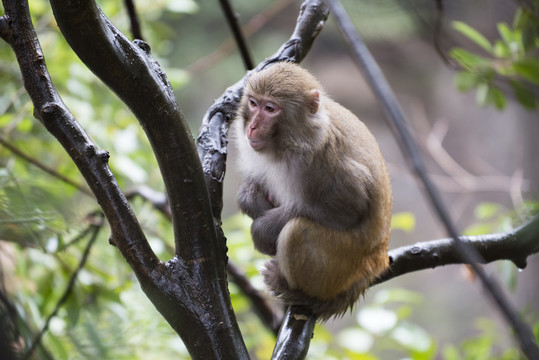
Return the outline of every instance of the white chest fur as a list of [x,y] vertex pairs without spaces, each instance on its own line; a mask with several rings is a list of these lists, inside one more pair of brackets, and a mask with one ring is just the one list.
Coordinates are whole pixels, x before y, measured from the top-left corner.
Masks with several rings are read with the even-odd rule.
[[238,163],[240,171],[244,177],[251,177],[258,180],[266,186],[269,193],[276,205],[283,205],[287,206],[301,202],[301,191],[294,169],[289,169],[285,163],[275,161],[271,156],[254,151],[251,147],[243,134],[237,134],[236,141],[239,150]]

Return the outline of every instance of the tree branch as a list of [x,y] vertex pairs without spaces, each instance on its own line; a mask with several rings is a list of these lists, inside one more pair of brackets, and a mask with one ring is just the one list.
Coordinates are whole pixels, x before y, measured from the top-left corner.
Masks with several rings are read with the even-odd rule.
[[279,333],[277,341],[271,359],[304,359],[307,355],[316,322],[316,319],[313,315],[311,310],[305,307],[292,305],[287,312]]
[[128,13],[131,27],[131,31],[134,39],[144,40],[143,36],[142,35],[140,24],[134,0],[126,0],[124,1]]
[[[148,47],[141,41],[135,47],[107,21],[94,3],[89,1],[71,2],[53,1],[58,23],[75,49],[82,52],[84,61],[91,63],[105,78],[134,110],[149,135],[164,174],[175,221],[176,245],[176,252],[181,254],[165,264],[159,261],[149,246],[135,217],[107,165],[108,153],[98,150],[65,107],[51,83],[28,12],[28,4],[24,1],[4,0],[4,6],[11,28],[10,33],[17,36],[8,36],[19,62],[27,90],[34,103],[36,115],[59,141],[74,160],[98,200],[111,226],[113,241],[134,271],[143,290],[164,317],[182,338],[192,357],[204,359],[224,357],[241,359],[249,357],[231,308],[226,281],[224,243],[218,244],[207,197],[193,141],[181,117],[172,92],[158,66],[148,53]],[[182,213],[183,205],[190,210]]]
[[11,44],[11,39],[10,41],[11,33],[11,32],[7,22],[7,18],[5,15],[0,17],[0,38],[1,38],[9,44]]
[[220,3],[228,23],[230,27],[244,63],[246,70],[250,70],[254,67],[252,58],[248,50],[246,42],[239,25],[237,16],[234,12],[230,3],[228,0],[219,0]]
[[[240,28],[246,39],[256,32],[261,28],[269,21],[296,0],[276,0],[270,4],[263,10],[251,18],[245,25]],[[192,74],[195,74],[203,72],[214,64],[220,61],[234,50],[236,44],[233,37],[230,37],[218,47],[210,53],[198,59],[185,67],[185,70]]]
[[[262,293],[252,286],[249,280],[244,273],[232,260],[228,260],[227,269],[229,280],[233,282],[239,287],[241,291],[251,302],[253,309],[265,326],[277,334],[280,326],[283,320],[283,313],[269,304],[266,297]],[[170,210],[165,194],[156,191],[146,186],[140,186],[126,193],[126,198],[130,200],[137,195],[144,200],[151,203],[153,207],[164,215],[170,220],[171,216]]]
[[108,20],[93,0],[70,1],[66,0],[51,0],[53,11],[61,31],[72,48],[89,69],[117,94],[136,116],[150,141],[162,174],[171,208],[176,246],[176,255],[191,260],[217,257],[217,253],[221,254],[220,265],[224,271],[224,244],[217,242],[213,227],[206,225],[213,223],[207,199],[207,190],[204,185],[201,170],[192,136],[178,106],[172,89],[164,73],[155,59],[151,55],[149,45],[140,40],[130,41]]
[[389,120],[403,151],[411,162],[413,169],[423,185],[432,206],[450,237],[454,240],[453,244],[462,261],[470,265],[507,321],[514,329],[523,351],[531,358],[539,358],[539,348],[535,342],[531,329],[520,318],[517,312],[509,302],[494,278],[488,277],[478,263],[484,261],[475,249],[459,239],[458,233],[441,198],[440,194],[428,176],[425,165],[421,157],[417,146],[407,128],[405,116],[396,98],[382,72],[358,33],[350,18],[338,0],[326,0],[335,16],[339,27],[351,50],[352,58],[365,75],[366,79],[386,111]]
[[250,300],[254,310],[264,324],[276,335],[277,335],[283,321],[283,312],[271,306],[266,297],[258,290],[253,286],[243,271],[239,268],[232,261],[228,261],[228,272],[231,281],[235,283],[239,287],[246,297]]
[[[460,240],[476,250],[483,259],[482,263],[488,263],[499,260],[511,260],[519,269],[525,269],[527,262],[527,257],[539,251],[539,215],[537,215],[519,227],[505,233],[474,236],[461,236]],[[451,264],[464,264],[454,244],[454,240],[450,238],[441,239],[418,243],[408,246],[398,248],[389,251],[390,263],[390,268],[379,277],[373,285],[378,284],[408,273],[421,270],[429,269]]]
[[84,194],[89,196],[93,198],[92,192],[85,186],[59,173],[59,172],[52,168],[33,158],[25,153],[21,150],[4,139],[4,137],[0,134],[0,143],[15,155],[21,158],[52,176],[73,187],[74,187]]
[[56,137],[76,164],[103,210],[110,224],[113,238],[118,240],[117,245],[126,252],[127,259],[131,266],[137,269],[138,276],[142,276],[152,271],[159,263],[148,244],[140,227],[108,166],[108,153],[97,148],[63,103],[52,83],[46,67],[44,58],[29,14],[27,1],[11,0],[3,0],[6,17],[10,19],[8,23],[9,29],[6,41],[10,44],[17,58],[23,79],[24,85],[34,105],[34,116],[40,120],[50,133]]

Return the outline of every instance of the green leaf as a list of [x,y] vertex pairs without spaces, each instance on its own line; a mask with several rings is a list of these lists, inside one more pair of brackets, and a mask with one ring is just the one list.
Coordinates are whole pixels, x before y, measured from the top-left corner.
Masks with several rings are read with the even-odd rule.
[[490,53],[492,52],[492,47],[489,41],[480,33],[476,30],[465,23],[458,21],[454,21],[452,25],[454,29],[458,31],[479,46],[485,50]]
[[412,231],[415,227],[415,218],[413,214],[409,212],[401,212],[403,213],[398,213],[393,215],[391,221],[391,228],[395,229],[399,229],[407,232]]
[[461,71],[456,74],[455,79],[455,84],[458,90],[462,92],[466,92],[476,87],[479,81],[479,77],[478,73],[466,71]]
[[18,131],[19,131],[22,133],[28,133],[32,129],[34,121],[30,118],[29,117],[25,117],[18,123],[16,127]]
[[514,32],[509,28],[508,24],[502,22],[497,24],[498,31],[500,34],[505,43],[509,45],[510,44],[516,41],[516,36]]
[[423,301],[423,297],[420,293],[408,290],[406,289],[395,288],[389,289],[380,290],[374,297],[373,303],[384,305],[382,304],[394,303],[399,302],[407,304],[419,304]]
[[461,64],[465,68],[471,70],[489,68],[491,64],[489,60],[479,55],[470,52],[461,48],[454,48],[450,51],[449,55]]
[[510,80],[510,85],[514,93],[517,100],[524,108],[532,110],[537,108],[538,100],[533,92],[523,83],[519,81],[515,80]]
[[477,86],[476,101],[481,106],[486,106],[492,103],[499,111],[505,108],[507,101],[505,96],[501,90],[489,83],[485,82],[481,83]]
[[523,50],[526,52],[536,47],[537,47],[537,40],[539,36],[539,17],[538,17],[530,11],[519,7],[516,14],[514,19],[514,23],[513,27],[521,32]]
[[453,345],[448,345],[444,348],[443,352],[443,356],[444,360],[460,360],[464,359],[461,356],[459,351],[457,347]]
[[464,234],[467,235],[482,235],[491,232],[492,228],[490,225],[486,224],[476,224],[468,227],[464,230]]
[[508,46],[508,45],[503,42],[504,41],[497,40],[494,45],[493,52],[494,55],[499,58],[509,58],[511,55],[511,51]]
[[523,8],[518,8],[515,14],[513,21],[513,28],[518,29],[522,30],[525,26],[526,28],[528,21],[528,16]]
[[474,214],[477,219],[482,220],[486,220],[492,217],[497,214],[500,210],[501,208],[500,204],[489,202],[483,202],[478,205],[474,210]]
[[513,65],[517,73],[524,78],[529,81],[539,86],[539,59],[527,58],[529,59],[524,59],[517,62]]
[[502,110],[506,107],[507,103],[507,100],[504,94],[499,88],[492,86],[491,85],[489,92],[489,96],[492,101],[492,102],[498,110]]
[[4,127],[5,126],[11,122],[13,118],[13,114],[9,113],[5,113],[1,115],[0,116],[0,127]]

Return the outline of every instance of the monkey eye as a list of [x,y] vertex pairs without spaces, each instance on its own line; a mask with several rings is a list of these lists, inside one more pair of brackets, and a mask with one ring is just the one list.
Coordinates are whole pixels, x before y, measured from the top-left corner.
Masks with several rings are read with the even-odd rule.
[[277,111],[278,109],[276,105],[272,104],[266,104],[264,108],[265,111],[269,113],[273,113]]
[[255,99],[251,97],[248,98],[249,105],[253,107],[257,107],[258,105]]

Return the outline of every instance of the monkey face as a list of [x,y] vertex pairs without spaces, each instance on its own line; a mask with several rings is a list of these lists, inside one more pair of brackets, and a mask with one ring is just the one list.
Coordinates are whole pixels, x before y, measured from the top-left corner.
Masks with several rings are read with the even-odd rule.
[[252,95],[246,96],[247,102],[247,117],[245,120],[245,130],[250,146],[256,151],[263,151],[268,145],[272,137],[276,130],[277,123],[281,116],[281,107],[270,99],[262,97],[256,97]]

